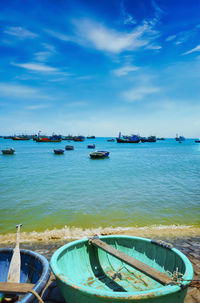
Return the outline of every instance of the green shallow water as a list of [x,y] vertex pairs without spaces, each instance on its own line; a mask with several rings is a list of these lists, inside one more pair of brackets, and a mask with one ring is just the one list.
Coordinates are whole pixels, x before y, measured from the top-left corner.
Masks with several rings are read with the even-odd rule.
[[[111,226],[118,227],[161,225],[189,225],[200,226],[200,205],[199,201],[200,193],[200,145],[189,139],[179,145],[174,139],[168,139],[154,143],[124,144],[119,144],[115,142],[107,142],[107,138],[97,138],[93,140],[87,140],[83,142],[39,143],[32,141],[16,141],[0,139],[0,148],[13,147],[16,151],[15,155],[11,156],[0,155],[0,233],[13,232],[15,224],[23,223],[23,231],[43,231],[47,229],[60,228],[66,226],[73,227],[90,228]],[[102,160],[93,160],[89,158],[89,153],[93,150],[87,149],[87,144],[95,144],[97,149],[110,151],[110,158]],[[54,155],[53,148],[63,148],[66,144],[74,145],[75,151],[65,151],[64,155]]]

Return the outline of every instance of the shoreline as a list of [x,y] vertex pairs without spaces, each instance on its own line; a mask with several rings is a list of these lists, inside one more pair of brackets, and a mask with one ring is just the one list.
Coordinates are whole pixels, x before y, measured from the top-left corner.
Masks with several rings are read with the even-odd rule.
[[[147,238],[164,238],[174,240],[172,239],[188,237],[191,238],[200,237],[200,227],[180,225],[152,225],[154,226],[134,227],[109,227],[101,228],[103,227],[94,228],[82,229],[84,228],[70,227],[66,226],[60,229],[56,229],[47,230],[40,232],[33,231],[31,232],[20,232],[20,243],[46,243],[64,241],[70,241],[82,238],[86,238],[95,235],[110,235],[114,234],[121,235],[126,235],[142,237]],[[15,243],[16,239],[16,233],[12,232],[14,233],[0,234],[0,244],[8,244]]]

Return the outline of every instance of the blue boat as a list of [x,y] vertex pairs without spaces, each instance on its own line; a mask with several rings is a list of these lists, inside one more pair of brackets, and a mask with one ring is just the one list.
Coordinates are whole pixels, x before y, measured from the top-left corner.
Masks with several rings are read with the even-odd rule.
[[90,145],[86,146],[90,149],[94,149],[95,148],[95,144]]
[[[50,273],[51,273],[49,264],[46,258],[43,256],[30,250],[20,249],[21,261],[20,281],[19,286],[24,283],[28,286],[29,283],[34,284],[33,289],[36,293],[40,295],[45,287],[50,277]],[[0,248],[0,290],[2,294],[2,288],[4,288],[4,285],[7,280],[8,272],[11,260],[13,253],[13,249],[9,248]],[[28,292],[28,293],[19,296],[17,303],[34,303],[38,301],[33,293]]]
[[137,135],[125,136],[121,136],[121,133],[119,133],[119,137],[117,139],[116,137],[117,143],[139,143],[140,141],[140,137]]
[[57,154],[64,154],[64,150],[62,149],[54,149],[54,153]]
[[108,158],[110,153],[111,152],[105,151],[96,151],[91,153],[90,154],[90,158],[95,159],[99,159]]

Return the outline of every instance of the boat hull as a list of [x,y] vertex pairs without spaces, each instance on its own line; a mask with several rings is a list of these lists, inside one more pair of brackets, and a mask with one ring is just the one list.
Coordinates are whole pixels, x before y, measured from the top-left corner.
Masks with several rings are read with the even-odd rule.
[[118,144],[119,143],[139,143],[140,141],[140,139],[132,140],[126,139],[116,138]]
[[[163,286],[158,282],[112,256],[104,251],[89,244],[88,239],[81,240],[72,242],[62,247],[53,254],[50,265],[57,281],[58,286],[67,303],[101,303],[105,302],[110,303],[118,302],[123,303],[127,303],[131,302],[138,303],[167,303],[171,302],[176,303],[183,303],[189,282],[184,281],[181,285],[169,285]],[[164,273],[168,271],[174,272],[178,266],[178,271],[182,273],[185,280],[191,280],[193,276],[193,270],[190,261],[180,252],[174,248],[170,249],[154,243],[148,239],[125,236],[101,236],[100,239],[110,245],[142,262],[150,265],[154,268]]]
[[[49,279],[50,275],[50,267],[47,259],[39,254],[28,250],[22,249],[20,251],[21,261],[20,283],[31,283],[35,284],[34,289],[40,295],[46,285]],[[6,282],[10,263],[13,253],[13,249],[7,248],[0,248],[0,282]],[[23,296],[19,297],[18,303],[34,303],[38,301],[32,293],[28,293]]]

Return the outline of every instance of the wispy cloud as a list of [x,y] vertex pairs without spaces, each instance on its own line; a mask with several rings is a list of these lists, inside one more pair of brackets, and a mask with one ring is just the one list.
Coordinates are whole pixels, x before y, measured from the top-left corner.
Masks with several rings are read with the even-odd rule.
[[11,63],[12,65],[20,67],[31,71],[38,72],[59,72],[59,69],[57,68],[48,66],[44,64],[34,63],[35,62],[31,62],[29,63]]
[[25,107],[25,109],[32,110],[30,111],[34,110],[32,111],[36,110],[40,110],[41,109],[50,107],[50,104],[38,104],[36,105],[30,105]]
[[5,31],[4,29],[4,33],[10,35],[17,37],[20,39],[31,38],[36,38],[38,35],[22,27],[8,27]]
[[73,39],[73,37],[67,35],[53,30],[46,29],[45,32],[46,32],[52,36],[60,40],[65,41],[72,41]]
[[123,23],[126,24],[135,24],[137,23],[133,16],[129,14],[126,10],[123,2],[121,2],[121,11],[123,19]]
[[127,50],[131,51],[147,45],[154,39],[158,36],[158,32],[154,30],[151,25],[145,22],[141,25],[136,27],[131,31],[129,33],[125,32],[121,32],[105,27],[103,24],[97,23],[87,19],[77,20],[73,22],[76,28],[76,40],[79,44],[92,47],[102,51],[114,53],[120,53]]
[[47,95],[40,90],[32,87],[13,83],[8,83],[4,82],[3,84],[1,81],[0,86],[0,94],[5,97],[10,97],[14,99],[20,98],[21,99],[44,99],[51,99],[51,97]]
[[194,48],[184,53],[183,54],[183,55],[187,55],[194,52],[200,52],[200,45],[199,45]]
[[147,96],[153,94],[157,93],[161,90],[157,87],[153,86],[144,86],[137,88],[128,90],[123,92],[122,95],[122,96],[126,102],[131,102],[129,103],[135,102],[141,100]]
[[137,71],[139,68],[136,66],[130,65],[126,65],[124,66],[123,66],[119,68],[112,71],[116,76],[121,77],[119,76],[124,76],[133,71]]
[[171,41],[175,39],[176,37],[176,35],[170,35],[172,36],[168,36],[166,39],[166,41]]

